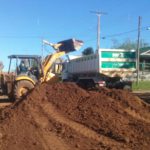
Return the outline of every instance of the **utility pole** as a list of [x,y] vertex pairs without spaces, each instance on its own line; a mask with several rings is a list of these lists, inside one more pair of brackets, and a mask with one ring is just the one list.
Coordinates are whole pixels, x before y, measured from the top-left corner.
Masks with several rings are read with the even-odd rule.
[[137,46],[137,85],[139,85],[139,72],[140,58],[140,39],[141,25],[141,18],[142,20],[141,16],[139,16],[138,21],[138,33]]
[[96,11],[90,11],[91,13],[96,14],[98,18],[97,29],[97,54],[99,52],[100,48],[100,19],[101,15],[105,15],[108,13]]

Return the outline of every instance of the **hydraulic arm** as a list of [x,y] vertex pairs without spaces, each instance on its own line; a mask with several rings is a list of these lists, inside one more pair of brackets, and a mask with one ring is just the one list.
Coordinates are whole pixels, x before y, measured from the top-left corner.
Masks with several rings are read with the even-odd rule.
[[52,73],[52,68],[57,59],[66,54],[67,53],[80,49],[80,48],[83,44],[83,42],[78,40],[73,39],[69,39],[69,40],[62,41],[56,44],[49,43],[48,41],[44,41],[44,43],[51,46],[55,49],[55,53],[52,54],[47,56],[43,62],[42,64],[43,74],[42,79],[41,77],[41,82],[45,82],[50,80],[51,79],[55,77],[55,74]]

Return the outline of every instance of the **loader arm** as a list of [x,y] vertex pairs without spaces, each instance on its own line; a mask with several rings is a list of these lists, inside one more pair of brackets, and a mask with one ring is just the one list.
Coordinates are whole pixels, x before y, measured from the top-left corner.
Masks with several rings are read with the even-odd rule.
[[83,44],[83,42],[79,40],[71,39],[67,40],[66,40],[59,42],[56,44],[49,43],[49,42],[44,40],[44,43],[48,45],[53,47],[54,50],[55,48],[55,53],[52,54],[47,56],[43,62],[42,65],[43,74],[40,80],[42,82],[46,82],[52,79],[56,77],[57,78],[52,72],[52,68],[53,64],[57,61],[55,60],[66,54],[67,53],[75,51],[79,49],[80,49],[80,48]]
[[52,71],[52,67],[56,60],[57,59],[66,54],[65,53],[64,51],[60,52],[57,52],[53,54],[47,56],[42,64],[43,72],[43,77],[41,78],[41,82],[45,82],[49,80],[53,77]]

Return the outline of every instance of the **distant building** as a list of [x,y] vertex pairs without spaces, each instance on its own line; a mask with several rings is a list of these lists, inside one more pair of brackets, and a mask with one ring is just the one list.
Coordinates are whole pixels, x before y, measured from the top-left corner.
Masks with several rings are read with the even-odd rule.
[[143,47],[145,48],[141,48],[140,51],[140,69],[143,70],[150,70],[150,47]]

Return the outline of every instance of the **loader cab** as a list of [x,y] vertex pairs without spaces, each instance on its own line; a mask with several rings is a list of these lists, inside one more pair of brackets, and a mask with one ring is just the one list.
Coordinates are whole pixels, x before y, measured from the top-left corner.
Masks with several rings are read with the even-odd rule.
[[9,73],[10,75],[10,73],[14,75],[15,76],[24,75],[31,76],[35,76],[35,78],[39,79],[40,77],[40,72],[42,71],[41,62],[41,57],[37,55],[11,55],[7,57],[10,59],[8,74]]

